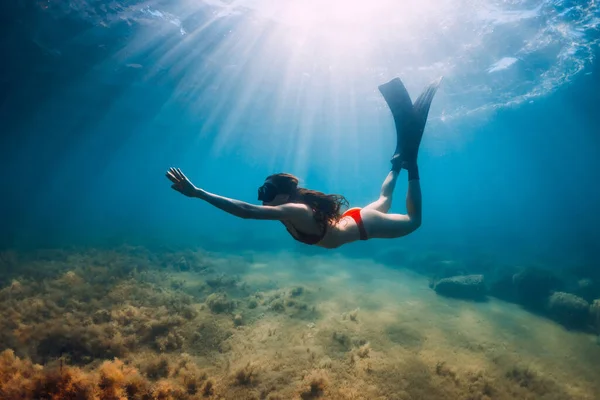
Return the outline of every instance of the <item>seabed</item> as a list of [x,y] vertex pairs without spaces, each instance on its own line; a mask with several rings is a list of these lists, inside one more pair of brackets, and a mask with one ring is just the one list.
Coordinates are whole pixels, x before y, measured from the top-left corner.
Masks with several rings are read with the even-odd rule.
[[0,253],[0,399],[23,399],[485,399],[600,399],[600,349],[595,334],[568,330],[548,318],[528,312],[520,306],[492,298],[481,303],[438,296],[428,285],[428,278],[406,269],[394,269],[370,260],[295,255],[290,253],[228,255],[196,250],[155,252],[138,246],[111,249],[42,250],[25,253],[7,251]]

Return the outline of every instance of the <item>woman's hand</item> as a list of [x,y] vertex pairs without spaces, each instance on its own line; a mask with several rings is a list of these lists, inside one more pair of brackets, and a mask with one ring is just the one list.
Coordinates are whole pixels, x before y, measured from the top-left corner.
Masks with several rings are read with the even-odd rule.
[[166,173],[166,177],[173,183],[172,188],[188,197],[196,197],[199,189],[193,185],[189,179],[183,174],[179,168],[170,168],[168,172]]

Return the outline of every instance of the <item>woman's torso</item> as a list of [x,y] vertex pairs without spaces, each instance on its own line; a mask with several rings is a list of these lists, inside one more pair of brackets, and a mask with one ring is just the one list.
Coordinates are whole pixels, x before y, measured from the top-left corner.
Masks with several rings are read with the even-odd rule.
[[311,244],[326,248],[335,248],[347,243],[358,240],[360,236],[357,224],[351,217],[345,217],[336,222],[323,225],[315,219],[315,211],[310,209],[307,205],[307,214],[301,218],[282,222],[286,227],[288,231],[294,238],[307,244]]

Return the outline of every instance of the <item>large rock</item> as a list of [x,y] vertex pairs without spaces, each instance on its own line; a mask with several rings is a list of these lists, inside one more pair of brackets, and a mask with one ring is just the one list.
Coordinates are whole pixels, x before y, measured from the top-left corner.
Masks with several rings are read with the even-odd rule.
[[485,299],[486,293],[486,287],[485,287],[483,275],[466,275],[464,276],[456,276],[442,279],[436,282],[434,286],[434,289],[438,294],[450,297],[467,299],[480,300]]
[[588,321],[590,308],[589,303],[582,298],[570,293],[560,292],[555,292],[548,298],[548,311],[552,318],[569,328],[582,328],[586,327]]
[[528,308],[542,310],[548,298],[553,291],[561,290],[565,285],[555,274],[548,270],[537,268],[527,268],[513,275],[513,283],[515,299],[516,302]]

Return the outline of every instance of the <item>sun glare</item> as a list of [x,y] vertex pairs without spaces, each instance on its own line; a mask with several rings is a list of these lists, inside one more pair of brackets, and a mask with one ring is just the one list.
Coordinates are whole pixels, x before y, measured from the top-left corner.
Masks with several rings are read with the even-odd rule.
[[388,0],[379,0],[368,2],[361,0],[330,0],[326,1],[316,0],[305,0],[289,3],[281,18],[295,25],[307,28],[319,28],[347,26],[363,27],[375,23],[378,16],[386,15],[386,11],[391,8],[392,2]]
[[352,47],[372,41],[379,41],[386,37],[406,38],[424,30],[433,17],[439,19],[445,5],[451,5],[452,0],[407,0],[400,2],[393,0],[300,0],[294,1],[272,0],[240,0],[239,5],[243,5],[254,11],[259,15],[270,19],[296,30],[302,34],[322,38],[330,46]]

